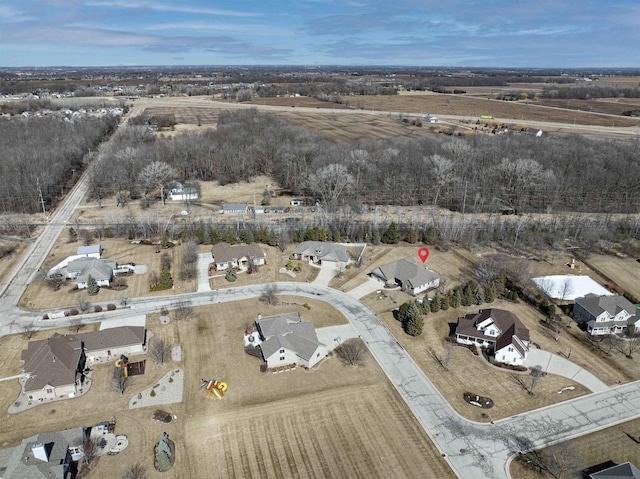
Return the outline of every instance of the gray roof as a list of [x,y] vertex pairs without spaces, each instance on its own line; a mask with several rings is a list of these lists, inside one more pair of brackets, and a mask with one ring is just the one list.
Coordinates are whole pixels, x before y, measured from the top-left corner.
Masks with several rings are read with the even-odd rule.
[[306,360],[310,360],[319,346],[324,346],[324,344],[319,342],[312,322],[301,322],[298,313],[289,313],[285,314],[263,318],[256,321],[258,327],[264,340],[260,346],[265,360],[280,349],[285,348],[294,351],[297,355]]
[[413,288],[427,284],[439,278],[439,275],[425,267],[418,265],[412,257],[408,257],[387,264],[374,269],[371,273],[382,278],[388,282],[399,282],[403,284],[407,283]]
[[258,244],[254,243],[247,245],[230,245],[226,243],[219,243],[212,246],[212,256],[215,262],[219,264],[222,263],[227,263],[230,261],[236,261],[244,257],[251,258],[265,258],[266,254]]
[[629,462],[627,462],[622,464],[611,467],[599,472],[591,474],[590,477],[593,479],[640,479],[640,470],[636,466]]
[[79,282],[87,282],[90,274],[95,280],[104,280],[111,279],[114,270],[117,266],[115,260],[107,259],[90,258],[80,258],[70,262],[67,266],[67,271],[70,273],[78,273],[77,280]]
[[588,294],[584,297],[575,299],[575,303],[579,305],[595,317],[596,317],[606,311],[609,315],[614,316],[624,309],[632,316],[636,314],[638,308],[628,300],[622,296],[616,295],[600,296],[593,294]]
[[77,252],[78,255],[84,255],[97,253],[101,255],[102,251],[101,245],[90,245],[88,246],[84,246],[78,247]]
[[350,260],[350,256],[344,245],[317,241],[304,241],[294,250],[294,254],[306,255],[318,257],[320,260],[327,261],[347,262]]
[[115,348],[145,344],[146,331],[145,327],[139,326],[124,326],[119,327],[106,329],[99,331],[76,334],[74,337],[77,339],[81,339],[87,352],[98,351],[111,348]]
[[247,203],[234,203],[230,204],[223,204],[223,212],[225,212],[246,211],[248,207]]
[[[83,428],[75,428],[62,431],[35,435],[25,439],[17,447],[0,450],[0,471],[2,479],[38,479],[42,478],[51,479],[63,479],[64,468],[63,464],[66,457],[69,446],[78,444],[82,444]],[[32,445],[39,443],[45,444],[49,452],[49,462],[45,462],[35,458],[32,451]],[[1,471],[4,466],[5,472]]]

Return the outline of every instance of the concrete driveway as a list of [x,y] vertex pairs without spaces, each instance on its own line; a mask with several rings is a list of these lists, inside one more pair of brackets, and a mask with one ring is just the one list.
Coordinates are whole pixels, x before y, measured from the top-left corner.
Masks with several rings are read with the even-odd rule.
[[326,261],[321,264],[319,274],[313,282],[313,284],[323,286],[328,286],[329,282],[338,274],[339,270],[336,263],[328,261]]
[[209,285],[208,267],[212,259],[211,253],[199,253],[198,256],[198,292],[204,292],[211,291],[210,284]]
[[540,366],[543,371],[561,376],[572,380],[579,383],[594,392],[601,392],[606,391],[610,388],[595,376],[581,367],[565,358],[545,350],[531,349],[527,354],[524,365],[530,367]]
[[327,346],[329,351],[333,350],[340,344],[348,339],[357,338],[358,334],[357,330],[350,324],[343,325],[340,325],[320,328],[316,329],[318,340]]
[[369,294],[383,289],[383,285],[381,282],[371,278],[372,277],[367,277],[367,281],[364,283],[354,288],[347,292],[349,296],[355,299],[359,299]]

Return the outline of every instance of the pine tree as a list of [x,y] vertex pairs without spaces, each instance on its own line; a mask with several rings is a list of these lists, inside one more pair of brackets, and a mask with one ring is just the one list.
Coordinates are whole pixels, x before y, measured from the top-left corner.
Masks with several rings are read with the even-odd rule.
[[407,236],[407,242],[411,244],[415,244],[416,243],[418,239],[418,235],[416,231],[413,229],[412,229],[408,231]]
[[462,288],[459,286],[455,288],[454,287],[451,297],[451,307],[455,308],[459,308],[461,306],[463,294]]
[[163,290],[171,289],[173,286],[173,279],[169,268],[165,263],[161,268],[159,280],[158,289]]
[[395,222],[391,222],[391,223],[381,238],[381,241],[386,244],[396,244],[400,241],[401,237],[400,233],[397,226]]
[[437,233],[436,229],[432,226],[429,226],[425,231],[423,236],[423,240],[425,244],[430,245],[435,245],[437,242]]
[[431,312],[436,313],[441,309],[441,298],[438,292],[436,292],[430,306],[431,308]]
[[235,271],[231,264],[229,262],[225,276],[225,279],[229,282],[235,282],[237,278],[237,276]]
[[478,285],[474,284],[474,304],[478,305],[482,305],[485,301],[485,297],[483,289]]
[[275,230],[270,230],[268,236],[267,243],[268,245],[273,247],[278,246],[279,242],[279,240],[278,235]]
[[422,304],[420,305],[421,313],[424,315],[428,315],[431,311],[431,306],[429,301],[428,298],[425,297],[423,300]]
[[449,309],[451,305],[451,290],[449,290],[447,294],[443,295],[441,302],[440,309],[444,311],[445,311]]
[[87,281],[87,294],[91,296],[97,295],[99,291],[100,288],[97,282],[93,276],[89,275]]
[[473,304],[473,286],[471,282],[467,282],[464,286],[462,290],[462,294],[461,303],[462,306],[469,306]]
[[378,228],[375,228],[374,226],[372,233],[372,238],[371,240],[372,244],[377,245],[379,245],[381,241],[380,233],[379,232]]
[[412,336],[418,336],[422,333],[424,325],[424,321],[419,309],[416,303],[413,303],[409,309],[407,313],[407,318],[405,322],[405,332]]
[[68,231],[69,237],[69,242],[77,242],[78,240],[78,234],[73,227],[70,227]]
[[407,314],[409,309],[411,305],[412,304],[408,302],[404,302],[398,309],[396,319],[404,325],[405,319],[407,318]]
[[495,300],[497,295],[495,285],[493,282],[488,286],[486,287],[484,291],[485,299],[486,303],[491,303]]

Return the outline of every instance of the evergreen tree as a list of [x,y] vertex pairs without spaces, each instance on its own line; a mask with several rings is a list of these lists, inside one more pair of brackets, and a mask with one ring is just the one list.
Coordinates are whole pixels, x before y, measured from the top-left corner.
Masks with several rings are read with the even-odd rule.
[[326,227],[323,228],[318,230],[318,240],[322,242],[330,241],[329,238],[328,231]]
[[254,237],[253,233],[251,229],[248,228],[241,231],[240,230],[239,238],[240,236],[240,241],[246,243],[246,244],[250,244],[254,242]]
[[462,290],[462,294],[461,303],[462,306],[469,306],[473,304],[474,297],[473,296],[473,286],[472,282],[467,282],[464,286]]
[[161,268],[159,280],[158,289],[163,290],[171,289],[173,286],[173,279],[169,267],[164,263]]
[[203,228],[202,227],[198,227],[195,231],[195,236],[197,239],[199,244],[203,244],[204,242],[205,232]]
[[211,238],[209,232],[208,228],[207,230],[204,231],[203,242],[203,244],[209,245],[212,244]]
[[336,226],[334,226],[331,231],[332,239],[332,241],[336,242],[340,242],[342,240],[340,231],[338,227]]
[[436,313],[441,309],[441,300],[440,293],[436,292],[430,306],[431,310],[431,312]]
[[483,289],[478,285],[474,283],[474,304],[478,305],[482,305],[485,301],[485,297]]
[[446,294],[442,296],[440,308],[441,310],[445,311],[449,309],[451,305],[451,300],[452,292],[450,289]]
[[89,275],[87,281],[87,294],[91,296],[97,295],[99,291],[100,288],[95,279],[93,276]]
[[267,243],[268,245],[273,247],[278,246],[279,242],[278,235],[275,230],[270,230],[268,236]]
[[377,245],[379,245],[381,241],[380,233],[379,232],[378,228],[374,227],[372,231],[372,238],[371,240],[372,244]]
[[407,316],[404,327],[406,333],[412,336],[418,336],[422,333],[424,325],[424,321],[421,312],[416,303],[413,303],[407,312]]
[[459,308],[461,306],[463,294],[462,288],[458,285],[457,287],[453,289],[451,297],[451,307],[455,308]]
[[411,244],[415,244],[416,243],[418,239],[418,235],[416,231],[417,230],[412,229],[408,231],[407,236],[407,242]]
[[74,228],[73,227],[69,227],[68,233],[69,235],[69,242],[77,242],[78,240],[78,234]]
[[381,241],[386,244],[396,244],[400,241],[401,237],[400,233],[397,226],[395,222],[391,222],[391,223],[381,238]]
[[225,278],[228,282],[235,282],[237,278],[236,272],[235,271],[231,264],[232,263],[229,263],[226,271]]
[[406,320],[408,311],[412,303],[408,302],[404,302],[398,309],[396,319],[403,324],[404,324],[405,320]]
[[430,245],[435,245],[437,242],[437,233],[436,229],[432,226],[429,226],[425,231],[423,236],[423,240],[425,244]]
[[214,245],[219,243],[222,239],[222,235],[218,230],[211,228],[208,231],[210,239],[210,244]]
[[487,303],[491,303],[495,300],[497,295],[495,285],[493,282],[488,286],[484,289],[485,300]]
[[421,313],[424,315],[428,315],[431,311],[431,306],[429,301],[427,297],[426,296],[423,300],[422,304],[420,306]]

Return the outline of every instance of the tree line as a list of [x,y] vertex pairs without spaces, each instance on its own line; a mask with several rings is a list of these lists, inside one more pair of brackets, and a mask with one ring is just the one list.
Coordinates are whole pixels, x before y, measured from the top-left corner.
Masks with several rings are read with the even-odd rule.
[[576,86],[559,88],[551,86],[545,86],[541,95],[543,98],[564,99],[580,99],[584,100],[598,98],[640,98],[640,86],[637,85],[628,87],[624,86],[608,85],[597,85],[589,84]]

